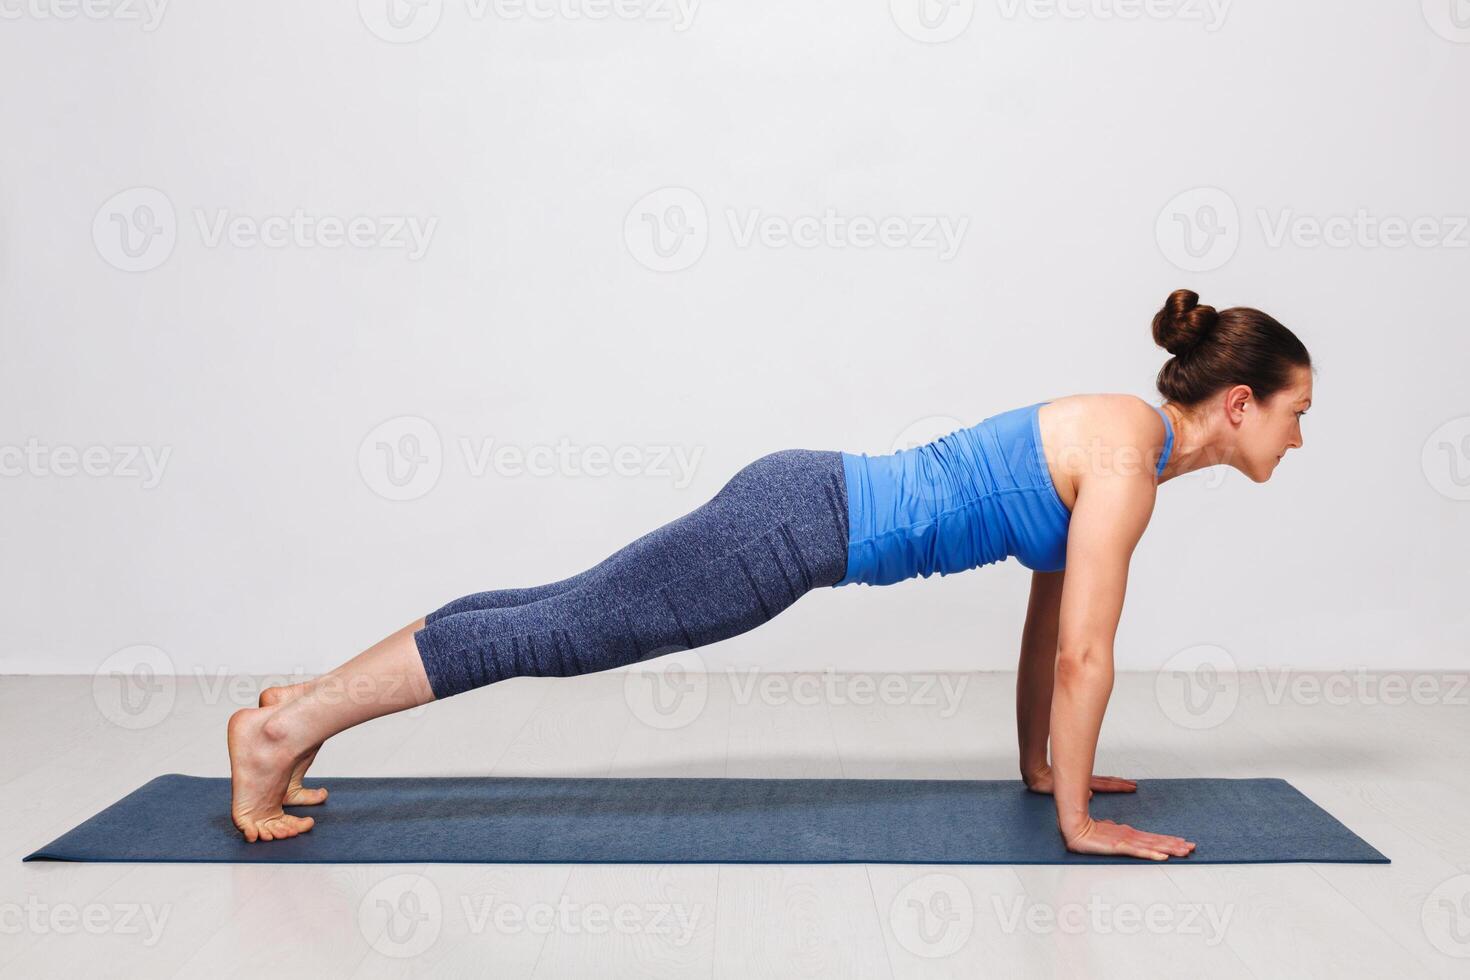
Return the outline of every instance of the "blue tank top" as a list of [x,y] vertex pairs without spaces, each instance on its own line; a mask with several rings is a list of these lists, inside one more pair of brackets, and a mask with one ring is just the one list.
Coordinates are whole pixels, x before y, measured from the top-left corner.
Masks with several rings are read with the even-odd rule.
[[[857,583],[885,585],[911,578],[951,574],[1015,557],[1025,568],[1049,573],[1064,568],[1070,513],[1055,490],[1045,459],[1039,425],[1039,403],[1003,412],[919,446],[883,455],[842,453],[849,517],[848,565],[845,577],[833,587]],[[1172,450],[1174,431],[1166,413],[1153,405],[1165,422],[1167,436],[1155,472],[1160,477]]]

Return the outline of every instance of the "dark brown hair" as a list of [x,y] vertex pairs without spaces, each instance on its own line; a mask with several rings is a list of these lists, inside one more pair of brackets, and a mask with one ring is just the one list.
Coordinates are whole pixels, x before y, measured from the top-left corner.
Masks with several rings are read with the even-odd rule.
[[1218,312],[1213,307],[1199,305],[1199,295],[1183,288],[1171,294],[1152,321],[1153,339],[1173,355],[1161,368],[1156,379],[1157,389],[1166,399],[1185,406],[1194,405],[1227,386],[1247,384],[1257,399],[1266,401],[1289,384],[1293,367],[1311,367],[1311,359],[1303,343],[1288,329],[1267,314],[1249,307],[1234,307]]

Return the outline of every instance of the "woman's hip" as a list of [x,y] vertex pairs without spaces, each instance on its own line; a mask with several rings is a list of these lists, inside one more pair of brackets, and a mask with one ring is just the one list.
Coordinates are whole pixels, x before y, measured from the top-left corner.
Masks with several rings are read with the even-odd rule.
[[849,534],[849,507],[842,455],[839,451],[799,449],[786,449],[769,453],[747,464],[725,484],[710,503],[712,520],[734,534],[733,539],[783,539],[789,563],[804,572],[804,589],[833,585],[845,576]]

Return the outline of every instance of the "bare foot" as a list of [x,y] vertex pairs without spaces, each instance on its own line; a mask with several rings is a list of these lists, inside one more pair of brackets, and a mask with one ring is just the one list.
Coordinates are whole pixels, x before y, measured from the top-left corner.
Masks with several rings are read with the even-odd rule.
[[232,801],[231,814],[233,822],[249,842],[285,839],[309,831],[314,824],[313,818],[286,814],[282,807],[291,772],[304,753],[292,749],[278,731],[274,731],[270,723],[276,707],[239,709],[230,717],[227,728],[227,740],[231,764]]
[[[329,792],[324,788],[304,788],[303,782],[306,771],[313,762],[322,745],[318,744],[300,761],[292,768],[283,803],[290,806],[317,805],[325,802]],[[299,684],[268,687],[261,691],[258,702],[260,707],[267,707],[298,698],[304,691],[308,682],[297,683]]]

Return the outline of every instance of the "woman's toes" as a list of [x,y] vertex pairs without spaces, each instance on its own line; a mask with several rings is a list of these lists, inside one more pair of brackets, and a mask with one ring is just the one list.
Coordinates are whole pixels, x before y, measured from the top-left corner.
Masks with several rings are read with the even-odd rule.
[[314,817],[300,817],[284,813],[280,819],[286,826],[290,836],[308,832],[314,825]]
[[324,803],[328,795],[328,791],[324,788],[315,788],[295,787],[288,790],[284,805],[293,806],[299,806],[318,805]]
[[261,821],[258,825],[260,839],[265,841],[287,839],[309,831],[315,823],[312,817],[298,817],[288,814],[280,814]]
[[260,693],[257,706],[266,707],[293,699],[301,694],[306,685],[306,681],[298,684],[272,686],[263,689]]
[[321,788],[305,788],[303,782],[306,772],[315,759],[320,747],[319,745],[294,765],[285,795],[285,805],[318,805],[326,801],[327,791]]

